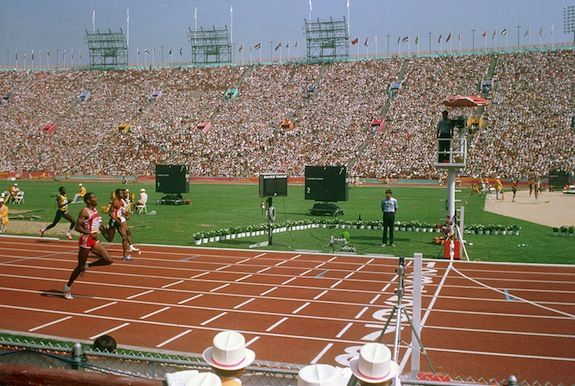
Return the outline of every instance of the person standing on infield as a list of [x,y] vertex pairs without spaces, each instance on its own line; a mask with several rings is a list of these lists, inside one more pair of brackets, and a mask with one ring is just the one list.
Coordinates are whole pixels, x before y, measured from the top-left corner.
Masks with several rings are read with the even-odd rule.
[[395,214],[398,208],[398,202],[392,195],[392,191],[388,189],[385,193],[386,197],[381,201],[381,207],[383,214],[383,232],[382,247],[386,246],[388,237],[387,233],[389,228],[389,245],[395,247],[394,240],[394,230]]
[[[71,292],[71,286],[78,276],[84,272],[90,267],[108,265],[112,264],[112,259],[108,251],[98,240],[98,235],[102,219],[99,214],[97,208],[97,196],[93,193],[86,193],[84,197],[86,207],[81,210],[77,220],[75,228],[81,235],[79,239],[78,263],[71,274],[67,283],[64,287],[63,295],[67,299],[73,299]],[[90,252],[100,259],[88,264],[87,261]]]

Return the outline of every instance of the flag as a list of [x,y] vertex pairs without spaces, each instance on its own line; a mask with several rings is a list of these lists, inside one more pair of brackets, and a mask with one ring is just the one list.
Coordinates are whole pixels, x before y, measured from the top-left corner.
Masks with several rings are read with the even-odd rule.
[[282,47],[282,43],[280,42],[279,42],[274,49],[276,51],[280,48]]
[[351,41],[352,46],[353,45],[354,45],[358,44],[359,40],[358,41],[358,37],[357,37],[355,38]]
[[183,53],[183,48],[180,48],[180,55],[184,54]]
[[289,48],[289,44],[290,46],[289,40],[286,44],[285,48]]
[[172,48],[170,48],[169,53],[169,55],[172,55]]
[[442,35],[440,33],[438,40],[438,44],[440,44],[442,39]]
[[368,47],[368,38],[366,38],[364,44],[364,46]]
[[403,42],[408,42],[409,40],[409,36],[407,36],[403,38],[402,41]]
[[294,47],[296,47],[297,48],[299,44],[298,45],[298,41],[296,41]]
[[507,29],[505,28],[501,31],[501,35],[504,36],[507,34]]
[[63,53],[63,59],[65,59],[66,55],[66,51],[64,48]]
[[495,29],[492,36],[492,41],[496,36],[496,31]]
[[484,36],[484,39],[487,35],[487,31],[484,31],[482,35],[483,38]]
[[31,55],[31,60],[34,61],[35,57],[34,50],[32,50]]
[[238,51],[241,52],[243,51],[243,44],[241,44]]
[[458,41],[462,40],[461,39],[461,34],[458,34]]
[[447,37],[445,41],[446,43],[450,41],[451,37],[451,32],[450,32]]
[[51,56],[49,49],[47,52],[47,56],[50,57],[50,54]]
[[[18,60],[18,51],[16,51],[15,56],[17,62]],[[48,54],[49,56],[49,51]]]
[[417,35],[415,39],[415,44],[418,45],[419,43],[419,35]]
[[137,55],[140,55],[141,52],[138,46],[137,51]]
[[528,27],[523,36],[525,37],[529,35],[530,31],[530,27]]
[[149,53],[148,49],[145,49],[144,53],[146,54],[144,55],[149,55]]
[[542,27],[540,27],[539,33],[540,37],[543,37],[544,31]]
[[254,45],[254,49],[260,49],[261,47],[261,42],[258,42],[258,43]]

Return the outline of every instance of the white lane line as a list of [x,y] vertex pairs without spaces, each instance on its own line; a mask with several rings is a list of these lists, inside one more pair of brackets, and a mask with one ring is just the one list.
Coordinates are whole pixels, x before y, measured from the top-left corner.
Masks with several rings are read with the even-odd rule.
[[245,259],[240,261],[234,264],[242,264],[244,262],[251,260],[251,258],[247,258]]
[[370,307],[365,307],[353,318],[355,319],[359,319],[369,308]]
[[374,304],[381,296],[381,294],[377,294],[369,303],[370,304]]
[[163,308],[155,311],[141,317],[139,319],[143,320],[147,319],[147,318],[160,313],[164,311],[168,310],[172,307],[165,307]]
[[198,298],[203,296],[203,294],[199,294],[197,295],[196,295],[192,297],[186,299],[179,302],[177,303],[180,304],[184,304],[192,300],[194,300]]
[[249,299],[238,305],[232,308],[237,309],[238,309],[247,304],[248,304],[253,301],[257,299],[256,298],[253,298]]
[[222,317],[228,313],[229,312],[223,312],[218,315],[217,315],[210,319],[205,321],[200,324],[202,326],[204,326],[208,324],[213,321],[217,320],[218,318]]
[[356,269],[355,272],[359,272],[360,271],[364,268],[365,268],[365,265],[362,265]]
[[195,279],[201,277],[210,273],[209,271],[205,272],[190,277],[191,279]]
[[235,282],[239,282],[244,280],[248,278],[254,276],[251,274],[249,274],[245,276],[235,280]]
[[347,279],[356,273],[357,272],[350,272],[349,274],[344,277],[344,279]]
[[285,285],[296,279],[298,277],[293,277],[281,283],[283,285]]
[[162,288],[169,288],[176,285],[180,284],[184,282],[184,280],[180,280],[169,284],[167,284],[163,286],[160,287]]
[[332,258],[328,260],[328,262],[332,262],[333,260],[337,259],[337,256],[336,256],[332,257]]
[[322,350],[310,363],[311,364],[316,364],[323,356],[333,345],[333,343],[328,343]]
[[266,329],[266,332],[270,332],[271,331],[278,326],[287,320],[288,320],[288,317],[284,317],[277,322],[273,324],[273,325]]
[[45,327],[47,327],[61,322],[72,318],[71,316],[67,316],[67,317],[62,318],[45,324],[38,326],[28,330],[30,332],[36,331]]
[[155,291],[153,290],[148,290],[128,297],[125,299],[131,300],[136,298],[147,294],[152,293]]
[[251,339],[251,340],[247,342],[245,346],[248,347],[253,343],[254,343],[261,338],[258,336],[255,337]]
[[288,260],[284,260],[274,265],[277,266],[275,267],[280,266],[286,263]]
[[304,276],[308,273],[312,271],[312,269],[310,269],[300,274],[299,276]]
[[268,294],[277,289],[277,287],[273,287],[270,289],[265,291],[258,296],[264,296]]
[[368,265],[374,261],[373,257],[372,259],[371,259],[366,263],[364,264],[367,265]]
[[[391,286],[391,282],[389,283],[380,290],[380,292],[384,292],[388,290],[387,289]],[[393,281],[394,283],[397,278],[397,276],[395,276],[392,281]]]
[[262,273],[272,268],[273,267],[267,267],[262,269],[258,271],[256,272],[258,273]]
[[322,263],[314,267],[315,269],[319,269],[320,268],[327,263],[325,262]]
[[267,254],[266,253],[262,253],[260,254],[259,254],[255,256],[254,257],[254,258],[258,258],[263,256]]
[[343,280],[340,280],[338,281],[331,286],[330,287],[330,288],[334,288],[343,282],[341,281]]
[[156,346],[156,348],[160,348],[171,342],[184,336],[192,331],[193,330],[189,329],[173,337],[168,339],[161,343]]
[[224,266],[223,266],[219,268],[218,268],[214,271],[219,271],[227,268],[231,266],[232,265],[226,265]]
[[210,292],[214,292],[226,287],[230,285],[229,283],[222,285],[209,291]]
[[123,324],[95,335],[88,338],[91,340],[92,340],[100,336],[105,335],[118,330],[127,326],[131,324],[129,323],[123,323]]
[[336,335],[336,338],[341,338],[343,335],[353,324],[354,323],[350,322]]
[[326,290],[320,293],[320,294],[313,298],[313,300],[316,300],[321,297],[329,291]]
[[296,314],[298,313],[305,308],[310,305],[310,302],[307,302],[305,303],[301,306],[295,310],[291,312],[293,313],[291,314]]
[[100,306],[89,309],[85,311],[84,312],[84,313],[88,313],[104,308],[118,303],[114,301]]
[[302,254],[297,254],[299,255],[296,255],[293,257],[288,260],[294,260],[302,256],[300,255]]

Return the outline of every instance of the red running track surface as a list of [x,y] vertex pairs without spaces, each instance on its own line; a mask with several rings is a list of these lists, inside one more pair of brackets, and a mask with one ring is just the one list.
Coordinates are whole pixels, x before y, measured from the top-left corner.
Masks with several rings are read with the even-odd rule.
[[[72,289],[75,300],[64,300],[61,291],[76,263],[77,244],[73,242],[31,238],[0,237],[0,329],[75,339],[90,340],[105,333],[113,335],[121,345],[199,354],[209,346],[214,335],[221,330],[232,329],[242,332],[259,360],[304,364],[323,363],[345,366],[363,344],[377,339],[395,303],[397,258],[363,256],[149,246],[132,262],[115,261],[111,266],[92,268],[77,280]],[[421,338],[436,371],[454,377],[503,380],[514,373],[520,381],[575,384],[575,266],[455,262],[451,267],[446,260],[427,260],[423,262],[424,276]],[[403,319],[399,360],[404,374],[410,371],[410,325]],[[406,262],[406,307],[411,313],[412,260]],[[393,320],[382,340],[393,346],[395,324]],[[107,245],[114,257],[120,256],[119,244]],[[426,359],[421,356],[421,371],[430,371]]]

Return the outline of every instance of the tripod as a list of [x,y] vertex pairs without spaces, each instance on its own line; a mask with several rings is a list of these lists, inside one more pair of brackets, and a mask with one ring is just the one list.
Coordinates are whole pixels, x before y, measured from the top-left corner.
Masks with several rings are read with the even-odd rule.
[[402,303],[402,299],[404,294],[404,283],[405,263],[405,259],[402,255],[399,259],[399,265],[396,271],[398,278],[398,287],[395,293],[397,296],[397,303],[393,307],[392,312],[389,316],[381,333],[377,341],[381,342],[389,325],[394,317],[395,315],[395,330],[393,352],[393,360],[397,363],[399,355],[399,350],[401,330],[401,321],[402,315],[407,319],[412,329],[413,334],[419,345],[421,353],[424,355],[432,372],[435,374],[435,370],[432,363],[422,342],[419,333],[414,326],[412,319]]

